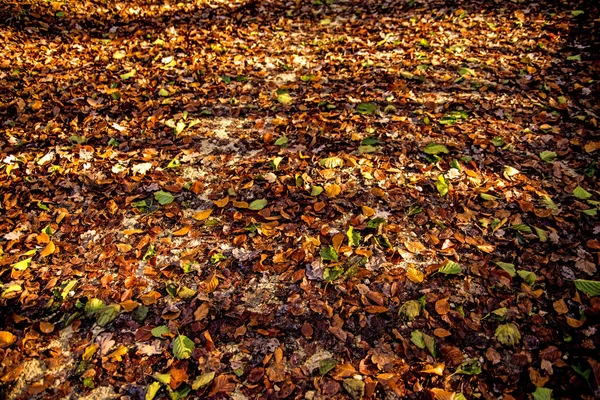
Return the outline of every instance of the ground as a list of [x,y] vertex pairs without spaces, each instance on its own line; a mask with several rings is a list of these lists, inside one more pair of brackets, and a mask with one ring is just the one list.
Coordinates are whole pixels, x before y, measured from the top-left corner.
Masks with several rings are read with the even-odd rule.
[[302,1],[28,1],[0,3],[0,228],[0,397],[10,399],[108,398],[355,399],[591,399],[600,397],[600,313],[599,168],[599,9],[596,1],[378,1],[330,0]]

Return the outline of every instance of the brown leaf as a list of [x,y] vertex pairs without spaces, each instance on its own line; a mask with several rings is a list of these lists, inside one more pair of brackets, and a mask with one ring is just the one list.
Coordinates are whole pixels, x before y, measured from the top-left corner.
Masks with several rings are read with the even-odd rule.
[[304,323],[301,328],[301,331],[303,335],[307,338],[311,338],[313,334],[313,329],[311,325],[307,322],[304,322]]
[[194,317],[195,321],[200,321],[207,317],[210,308],[208,303],[204,302],[196,309],[194,313]]
[[561,298],[553,303],[553,307],[556,312],[560,315],[562,314],[566,314],[568,312],[568,308],[563,298]]
[[233,375],[220,375],[215,378],[212,384],[211,389],[208,395],[209,397],[219,394],[227,396],[232,393],[236,386]]
[[367,306],[364,308],[367,313],[373,314],[384,313],[388,312],[388,307],[382,306]]
[[416,254],[421,254],[419,253],[427,248],[420,242],[416,241],[407,241],[403,243],[409,252]]
[[435,309],[438,314],[443,315],[448,314],[450,311],[450,306],[448,302],[448,298],[444,298],[437,301],[436,301],[435,305]]

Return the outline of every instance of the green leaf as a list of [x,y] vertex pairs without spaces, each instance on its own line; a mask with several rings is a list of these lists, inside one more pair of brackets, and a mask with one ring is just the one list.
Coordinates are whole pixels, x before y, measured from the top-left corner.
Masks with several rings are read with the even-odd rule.
[[142,259],[144,260],[142,261],[146,261],[150,259],[154,256],[156,255],[157,251],[155,245],[151,243],[148,247]]
[[532,272],[523,270],[518,270],[517,273],[529,286],[533,286],[535,284],[536,280],[536,274]]
[[333,246],[329,245],[330,246],[325,246],[321,247],[320,252],[320,256],[321,256],[323,260],[334,261],[338,262],[338,256],[337,252],[334,248]]
[[410,321],[414,320],[418,316],[420,315],[422,304],[417,300],[409,300],[400,307],[399,311],[399,315],[406,317]]
[[286,146],[288,143],[288,138],[284,136],[279,138],[275,141],[275,145],[282,146]]
[[368,146],[374,146],[379,145],[381,144],[380,140],[376,137],[372,136],[369,136],[362,140],[361,145]]
[[458,72],[462,77],[470,75],[471,76],[476,76],[476,72],[469,68],[463,67],[458,70]]
[[151,334],[155,337],[160,339],[164,339],[163,335],[165,334],[169,334],[170,332],[170,330],[167,325],[161,325],[156,327],[151,330]]
[[347,235],[348,241],[349,246],[354,247],[358,246],[360,242],[361,238],[361,237],[360,233],[356,232],[352,226],[350,226],[347,231]]
[[510,166],[505,166],[504,169],[503,174],[506,179],[509,179],[514,176],[520,173],[520,171]]
[[568,56],[567,59],[569,61],[581,61],[581,56],[579,55],[575,55],[573,56]]
[[543,195],[540,200],[540,201],[545,207],[554,211],[558,211],[558,207],[557,206],[550,197]]
[[83,136],[82,136],[73,135],[69,137],[69,140],[74,143],[81,144],[83,144],[87,142],[87,137]]
[[149,385],[148,385],[145,396],[145,400],[153,400],[156,395],[160,389],[162,384],[158,382],[154,382]]
[[447,195],[449,190],[449,184],[446,178],[441,174],[440,174],[437,179],[435,183],[435,186],[441,196],[443,197]]
[[267,206],[268,202],[266,199],[257,199],[250,203],[249,207],[248,207],[250,210],[257,211],[261,210]]
[[358,150],[359,154],[368,154],[376,152],[378,149],[379,148],[374,146],[368,145],[362,145],[358,147]]
[[512,225],[511,228],[516,230],[520,232],[527,233],[532,233],[532,229],[528,226],[525,224],[514,224],[516,225]]
[[154,195],[155,200],[157,200],[159,204],[164,205],[172,203],[174,201],[174,197],[168,192],[160,190],[160,191],[155,192]]
[[541,242],[546,242],[548,238],[548,235],[545,230],[542,229],[534,226],[535,227],[533,227],[537,235]]
[[388,249],[392,247],[391,243],[387,237],[383,235],[378,235],[374,237],[374,238],[376,245],[384,249]]
[[571,14],[576,17],[580,15],[583,15],[585,12],[582,10],[573,10],[572,9]]
[[431,336],[424,333],[422,335],[424,344],[427,349],[434,358],[436,357],[436,343],[435,339]]
[[27,269],[30,265],[32,261],[32,259],[31,257],[20,261],[11,265],[14,270],[23,271]]
[[119,315],[121,308],[119,304],[112,304],[107,306],[106,306],[96,312],[97,318],[96,323],[100,326],[104,327],[115,319]]
[[103,301],[97,298],[90,298],[86,303],[84,309],[85,313],[89,316],[95,313],[105,307],[105,305]]
[[181,166],[181,162],[176,158],[174,158],[174,159],[170,161],[166,168],[169,169],[173,169],[177,168]]
[[555,152],[551,151],[542,151],[539,155],[541,160],[546,161],[544,162],[550,163],[554,161],[557,157],[557,155]]
[[487,193],[480,193],[480,196],[483,200],[490,201],[498,200],[499,199],[497,196],[491,195]]
[[411,342],[421,349],[424,349],[425,347],[424,337],[423,333],[419,330],[416,330],[411,333]]
[[213,371],[201,375],[196,378],[192,384],[192,388],[193,390],[197,390],[202,388],[205,387],[211,383],[215,376],[215,372]]
[[505,139],[500,136],[495,136],[491,141],[494,146],[499,147],[503,146],[505,143]]
[[367,228],[378,229],[380,225],[386,222],[385,218],[377,217],[368,221],[366,225]]
[[472,361],[470,362],[466,362],[460,365],[454,373],[454,374],[473,375],[477,375],[481,373],[482,371],[481,366],[478,361]]
[[161,88],[158,93],[158,95],[162,97],[166,97],[170,96],[170,92],[167,90],[163,88]]
[[344,161],[342,158],[338,157],[328,157],[330,158],[325,158],[320,160],[319,163],[320,165],[325,167],[326,168],[332,168],[341,167],[344,165]]
[[132,78],[134,75],[135,77],[136,71],[134,70],[132,70],[128,72],[120,75],[120,77],[122,80],[126,80]]
[[573,191],[573,195],[577,198],[583,200],[584,200],[588,199],[592,197],[592,194],[587,191],[580,186],[578,185]]
[[533,400],[551,400],[553,399],[552,394],[552,389],[545,388],[541,387],[537,387],[535,391],[532,394]]
[[365,103],[360,103],[356,108],[356,112],[363,115],[368,114],[374,114],[377,109],[377,105],[373,103],[369,102]]
[[229,76],[224,75],[220,76],[221,79],[224,83],[229,84],[231,81],[231,77]]
[[411,216],[416,215],[424,211],[420,205],[412,205],[414,206],[410,206],[407,213],[407,216]]
[[512,277],[515,277],[516,275],[515,265],[511,263],[507,263],[499,261],[495,262],[496,266],[497,265],[505,271]]
[[426,145],[423,151],[427,154],[434,155],[436,155],[440,153],[450,153],[445,145],[438,144],[431,142]]
[[326,358],[328,359],[321,360],[319,367],[319,373],[323,376],[325,375],[334,368],[338,363],[335,359],[331,358]]
[[316,79],[316,75],[308,74],[306,75],[301,76],[301,81],[306,82],[312,81]]
[[315,196],[315,197],[319,195],[323,192],[323,187],[319,186],[312,186],[311,189],[311,196]]
[[285,92],[285,93],[278,94],[277,99],[278,102],[285,105],[290,105],[293,101],[292,97],[288,94],[290,93]]
[[502,344],[508,346],[514,346],[520,341],[521,337],[518,327],[515,324],[509,323],[507,324],[499,325],[495,332],[495,336],[498,341]]
[[338,278],[342,275],[344,271],[342,267],[338,266],[331,268],[325,268],[323,277],[325,281],[329,283],[332,282]]
[[187,359],[191,357],[192,353],[195,348],[194,342],[184,335],[177,335],[173,341],[173,354],[175,358],[180,359]]
[[448,261],[445,265],[440,268],[437,272],[448,275],[460,274],[462,272],[462,268],[459,264],[452,261]]
[[456,393],[455,398],[454,396],[454,400],[467,400],[467,399],[461,391],[460,393]]
[[170,374],[166,373],[167,374],[155,373],[152,376],[155,380],[165,385],[169,385],[170,383],[171,378]]
[[574,281],[575,285],[578,290],[587,294],[592,297],[600,295],[600,282],[596,281],[588,280],[578,279]]
[[582,210],[582,213],[586,214],[584,215],[592,216],[592,217],[597,215],[598,211],[596,208],[594,208],[590,209]]

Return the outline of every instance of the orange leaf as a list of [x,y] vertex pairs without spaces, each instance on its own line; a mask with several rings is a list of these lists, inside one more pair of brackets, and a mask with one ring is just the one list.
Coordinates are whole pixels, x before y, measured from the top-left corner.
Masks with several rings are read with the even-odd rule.
[[553,303],[553,307],[556,312],[560,315],[560,314],[564,314],[568,312],[568,308],[563,298],[561,298]]
[[52,241],[50,241],[46,246],[40,253],[41,258],[42,257],[45,257],[54,253],[56,249],[56,247]]
[[13,344],[16,340],[16,336],[11,333],[12,332],[4,331],[0,331],[0,348],[4,348],[8,347]]
[[442,338],[450,336],[451,334],[452,333],[447,330],[442,328],[436,328],[433,333],[434,333],[435,336],[438,337]]
[[207,219],[212,213],[213,209],[206,209],[208,210],[201,211],[193,215],[193,218],[198,221],[202,221]]
[[39,244],[46,244],[50,242],[50,238],[46,232],[41,232],[40,234],[36,236],[36,239]]
[[140,229],[128,229],[121,232],[125,235],[132,235],[137,234],[145,232],[144,231]]
[[362,214],[367,217],[373,216],[375,214],[375,210],[373,208],[366,206],[362,206]]
[[422,243],[418,242],[408,242],[408,241],[403,244],[406,246],[407,250],[413,253],[419,254],[421,251],[426,249],[424,245]]
[[234,207],[239,208],[246,209],[250,206],[249,205],[247,202],[243,201],[233,201],[232,203]]
[[222,208],[226,206],[229,202],[229,196],[226,196],[226,197],[220,200],[216,200],[212,202],[217,206],[217,207]]
[[371,314],[384,313],[388,311],[388,308],[384,306],[366,306],[365,309],[366,312]]
[[219,282],[218,278],[216,277],[216,273],[213,273],[212,275],[208,277],[205,281],[200,284],[200,289],[207,293],[209,293],[213,292],[216,288],[218,286]]
[[54,324],[48,322],[42,321],[40,323],[40,331],[47,334],[52,333],[54,330]]
[[138,302],[131,300],[126,300],[120,303],[120,304],[126,312],[130,312],[134,310],[139,304]]
[[189,226],[185,226],[180,229],[174,232],[173,231],[173,236],[183,236],[187,234],[190,231],[191,227]]

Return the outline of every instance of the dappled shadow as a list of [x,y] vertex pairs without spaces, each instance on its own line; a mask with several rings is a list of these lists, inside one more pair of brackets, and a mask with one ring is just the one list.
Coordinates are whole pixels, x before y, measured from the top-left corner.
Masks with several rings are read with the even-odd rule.
[[[452,328],[452,337],[440,336],[440,359],[457,368],[456,356],[485,360],[495,326],[483,316],[505,305],[520,316],[528,352],[555,343],[561,336],[532,318],[535,292],[519,293],[514,304],[511,276],[491,264],[503,259],[538,275],[554,297],[567,291],[564,275],[545,268],[551,261],[563,269],[587,254],[579,240],[593,236],[593,222],[579,219],[580,204],[569,195],[576,183],[592,188],[598,168],[585,178],[581,171],[598,165],[583,147],[597,139],[598,7],[593,1],[575,5],[557,1],[533,3],[470,1],[349,1],[295,2],[263,1],[163,3],[97,2],[70,4],[34,1],[0,5],[0,38],[6,42],[6,60],[0,60],[1,173],[2,215],[2,282],[23,284],[22,292],[3,300],[1,317],[14,313],[38,321],[52,312],[83,321],[76,347],[85,349],[93,320],[85,316],[71,317],[76,300],[98,297],[111,304],[157,291],[164,295],[159,303],[148,301],[150,320],[143,323],[122,314],[110,329],[125,332],[119,339],[132,348],[142,327],[165,324],[166,299],[182,308],[181,320],[169,322],[203,344],[199,357],[232,344],[254,352],[244,363],[258,369],[280,344],[289,358],[328,349],[368,376],[380,360],[382,371],[402,377],[397,386],[381,381],[381,392],[407,393],[405,386],[419,381],[424,352],[409,343],[412,329]],[[324,281],[323,265],[318,265],[320,245],[333,245],[336,232],[344,239],[349,226],[357,229],[374,254],[344,285]],[[528,370],[508,356],[498,364],[487,362],[481,386],[464,388],[471,393],[487,390],[488,397],[515,391]],[[398,314],[401,304],[421,297],[430,304],[448,298],[461,306],[439,321],[423,316],[408,327]],[[28,251],[41,248],[40,232],[50,225],[59,251],[21,271],[8,268]],[[167,281],[202,289],[191,303],[172,301],[162,285]],[[466,277],[448,283],[432,270],[448,258],[462,262]],[[284,389],[298,394],[312,388],[310,380],[286,374]],[[81,281],[75,297],[58,304],[58,285],[72,279]],[[167,349],[163,344],[158,354],[136,358],[148,377]],[[427,273],[427,288],[406,277],[405,269],[416,267]],[[565,209],[558,219],[538,202],[546,195]],[[105,374],[97,379],[116,385],[137,381],[136,377]],[[541,150],[556,150],[560,159],[553,164],[538,161]],[[428,143],[445,144],[448,154],[425,154]],[[202,292],[215,272],[221,284],[214,292]],[[203,304],[210,304],[210,318],[196,318],[193,313]],[[160,206],[155,193],[169,191],[174,201]],[[352,245],[339,253],[345,268],[351,263]],[[229,371],[230,346],[225,361],[211,360],[220,371]],[[263,210],[247,209],[256,198],[269,201]],[[25,320],[10,318],[10,329],[25,330]],[[366,226],[377,216],[388,221],[381,229]],[[560,369],[552,379],[565,383],[572,375]],[[437,182],[445,175],[450,182],[444,197]],[[530,226],[541,229],[552,237],[541,242]],[[584,348],[568,348],[569,354],[583,360]],[[341,165],[320,164],[330,156],[339,156]],[[552,311],[547,299],[540,299],[539,308]],[[184,273],[187,261],[194,261],[193,273]],[[461,391],[455,383],[431,383]],[[67,381],[80,386],[79,377],[67,376]],[[197,214],[212,208],[210,218]],[[308,321],[315,334],[305,334]],[[35,358],[35,348],[24,351]],[[242,369],[241,382],[250,371]]]

